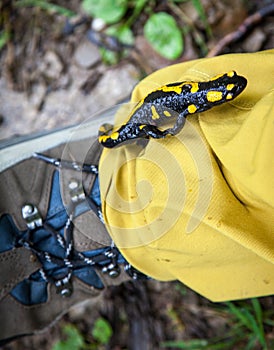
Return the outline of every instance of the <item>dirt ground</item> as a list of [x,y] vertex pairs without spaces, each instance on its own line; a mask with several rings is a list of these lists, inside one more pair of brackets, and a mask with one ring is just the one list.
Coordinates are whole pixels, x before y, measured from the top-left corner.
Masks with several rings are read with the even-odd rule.
[[[4,1],[0,4],[3,24],[7,26],[3,19],[8,17],[12,35],[10,40],[0,53],[1,74],[0,79],[0,139],[4,139],[12,136],[53,129],[80,123],[91,116],[128,98],[133,88],[141,78],[154,71],[175,62],[182,62],[201,57],[201,52],[195,43],[193,31],[185,35],[185,48],[181,57],[175,61],[169,61],[161,57],[151,48],[142,35],[140,28],[135,28],[136,44],[119,63],[109,67],[102,61],[98,46],[88,40],[86,33],[90,25],[90,20],[77,27],[69,34],[64,31],[66,24],[63,16],[42,10],[38,7],[14,8],[11,1]],[[215,305],[176,281],[162,283],[155,281],[144,282],[129,282],[117,287],[110,288],[102,293],[101,301],[95,304],[91,301],[80,307],[74,308],[49,330],[43,334],[18,340],[4,347],[5,350],[37,349],[50,350],[57,341],[63,338],[62,328],[65,324],[72,323],[92,342],[89,335],[95,321],[100,316],[109,321],[114,333],[107,346],[100,345],[99,349],[129,349],[136,350],[167,349],[160,343],[169,340],[210,339],[224,339],[231,325],[231,319],[223,312],[222,305]],[[185,4],[184,11],[190,22],[194,23],[195,31],[204,37],[207,47],[212,48],[227,34],[237,29],[248,16],[264,6],[270,5],[271,1],[257,1],[241,2],[237,0],[225,1],[204,0],[203,3],[213,34],[211,38],[206,38],[203,25],[190,4]],[[243,38],[224,47],[222,53],[235,52],[252,52],[274,47],[274,25],[273,14],[252,27]],[[55,2],[81,14],[79,0],[68,2],[60,0]],[[268,297],[260,299],[263,309],[274,308],[274,298]],[[164,1],[155,1],[156,10],[166,10]],[[270,327],[266,330],[268,338],[274,339],[274,329]],[[234,349],[245,348],[243,344]]]

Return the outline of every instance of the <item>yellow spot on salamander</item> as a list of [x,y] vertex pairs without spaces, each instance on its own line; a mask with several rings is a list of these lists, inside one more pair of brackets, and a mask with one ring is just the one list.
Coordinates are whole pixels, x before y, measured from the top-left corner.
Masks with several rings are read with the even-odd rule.
[[172,114],[168,111],[166,110],[163,112],[166,117],[170,117],[171,115]]
[[141,130],[147,125],[145,124],[141,125],[139,127],[140,131]]
[[157,111],[155,106],[153,104],[151,107],[152,118],[153,120],[160,119],[160,117]]
[[233,96],[230,92],[228,95],[227,93],[226,99],[229,100],[233,98]]
[[99,136],[99,139],[98,139],[100,143],[102,143],[106,142],[109,138],[111,136],[105,135]]
[[194,82],[192,82],[191,84],[190,82],[191,88],[191,93],[194,93],[198,91],[199,90],[199,86],[198,83]]
[[227,73],[228,78],[229,77],[233,77],[236,73],[233,71],[231,71]]
[[160,90],[164,92],[174,92],[178,94],[181,94],[182,92],[182,88],[183,84],[178,84],[180,85],[175,86],[177,85],[169,86],[164,86],[159,89]]
[[197,109],[197,107],[193,104],[192,104],[188,106],[188,112],[191,114],[195,113]]
[[206,96],[208,101],[210,102],[214,102],[219,101],[221,100],[223,96],[222,92],[218,91],[209,91]]
[[119,132],[115,132],[111,134],[110,137],[112,140],[117,140],[119,136]]
[[227,90],[230,91],[234,88],[235,84],[228,84],[226,87]]

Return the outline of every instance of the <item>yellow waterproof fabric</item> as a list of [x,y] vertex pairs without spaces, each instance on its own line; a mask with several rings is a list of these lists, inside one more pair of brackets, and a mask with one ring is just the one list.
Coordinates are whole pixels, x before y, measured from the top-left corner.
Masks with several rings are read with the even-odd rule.
[[[147,145],[124,145],[111,150],[105,149],[100,162],[100,181],[103,212],[108,231],[128,261],[138,269],[154,278],[165,281],[177,279],[204,296],[214,301],[232,300],[273,294],[274,290],[274,108],[274,50],[248,54],[233,54],[181,63],[160,70],[145,78],[135,89],[132,95],[132,101],[137,102],[152,90],[164,84],[186,80],[197,81],[207,80],[215,75],[233,70],[247,78],[248,84],[244,92],[233,101],[200,114],[189,117],[182,131],[176,136],[158,140],[150,140]],[[126,118],[127,112],[123,111],[122,115]]]

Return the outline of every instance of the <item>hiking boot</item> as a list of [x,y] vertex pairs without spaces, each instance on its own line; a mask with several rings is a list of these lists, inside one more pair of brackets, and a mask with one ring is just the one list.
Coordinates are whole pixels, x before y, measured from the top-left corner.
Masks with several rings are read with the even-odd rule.
[[100,195],[98,175],[98,163],[102,149],[97,140],[97,131],[100,124],[109,118],[106,114],[98,120],[93,120],[78,127],[72,127],[50,133],[15,139],[0,143],[0,191],[2,200],[0,206],[0,262],[1,266],[0,285],[0,345],[20,336],[33,334],[41,331],[50,325],[68,311],[70,307],[89,298],[96,298],[105,286],[118,284],[131,278],[145,277],[128,264],[118,250],[108,234],[104,225],[100,205]]

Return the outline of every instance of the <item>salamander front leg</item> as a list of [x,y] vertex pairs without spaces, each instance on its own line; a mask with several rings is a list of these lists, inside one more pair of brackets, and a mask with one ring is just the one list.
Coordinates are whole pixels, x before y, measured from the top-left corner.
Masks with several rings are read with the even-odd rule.
[[170,135],[175,135],[179,133],[182,129],[184,126],[186,120],[186,116],[190,113],[186,113],[185,111],[179,114],[175,124],[173,127],[165,130],[165,135],[169,134]]
[[159,138],[163,138],[168,134],[166,130],[163,130],[163,131],[157,128],[156,126],[152,125],[140,125],[139,128],[140,129],[142,134],[143,134],[143,137],[149,137],[159,139]]

